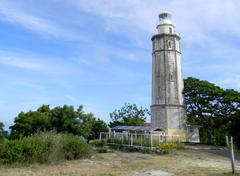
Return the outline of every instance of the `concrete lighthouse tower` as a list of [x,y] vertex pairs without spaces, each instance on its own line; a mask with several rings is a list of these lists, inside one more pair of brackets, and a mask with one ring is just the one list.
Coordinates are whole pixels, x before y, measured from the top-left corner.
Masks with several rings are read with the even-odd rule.
[[168,135],[173,135],[177,134],[182,136],[186,136],[185,111],[184,101],[183,96],[183,79],[181,61],[180,36],[176,31],[171,19],[171,14],[167,13],[161,13],[159,16],[159,23],[156,28],[157,32],[153,35],[152,40],[152,99],[151,112],[152,116],[151,119],[152,125],[160,128],[168,133]]

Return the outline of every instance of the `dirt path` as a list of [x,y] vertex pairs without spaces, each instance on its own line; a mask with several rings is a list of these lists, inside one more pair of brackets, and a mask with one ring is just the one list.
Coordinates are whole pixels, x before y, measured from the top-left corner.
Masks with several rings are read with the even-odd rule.
[[[222,156],[230,158],[228,157],[230,157],[230,153],[228,148],[224,147],[214,146],[203,145],[198,144],[194,145],[186,145],[185,147],[189,149],[196,150],[198,151],[211,153]],[[236,160],[240,161],[240,154],[236,152],[235,153],[235,160]]]
[[[221,175],[225,173],[229,173],[231,168],[230,162],[228,158],[217,155],[210,153],[194,150],[184,150],[178,151],[175,154],[163,155],[136,153],[116,152],[112,153],[96,154],[90,159],[78,160],[72,161],[68,161],[53,165],[31,165],[33,166],[19,168],[19,167],[14,168],[10,168],[5,166],[0,166],[0,176],[14,176],[18,175],[31,176],[43,176],[47,175],[54,176],[64,176],[68,175],[73,176],[168,176],[172,175],[183,176],[195,175],[199,176],[214,175]],[[238,167],[240,166],[240,162],[237,162]]]

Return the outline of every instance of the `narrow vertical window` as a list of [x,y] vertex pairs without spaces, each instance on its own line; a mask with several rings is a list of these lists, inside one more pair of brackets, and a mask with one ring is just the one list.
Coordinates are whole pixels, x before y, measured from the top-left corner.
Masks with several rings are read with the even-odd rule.
[[158,98],[160,98],[160,86],[158,86]]
[[172,62],[169,67],[169,81],[173,82],[174,80],[174,65]]
[[168,41],[168,48],[172,48],[172,42],[170,41]]
[[169,31],[169,33],[172,34],[172,28],[170,26]]

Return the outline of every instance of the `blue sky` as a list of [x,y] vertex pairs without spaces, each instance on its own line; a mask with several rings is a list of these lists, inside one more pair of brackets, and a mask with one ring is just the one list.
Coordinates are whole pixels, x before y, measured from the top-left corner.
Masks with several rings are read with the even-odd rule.
[[26,111],[35,109],[43,104],[48,104],[52,107],[65,104],[77,106],[83,104],[86,112],[93,112],[96,116],[108,122],[110,112],[128,102],[147,107],[151,105],[151,37],[155,29],[159,12],[168,11],[172,13],[174,22],[177,30],[181,36],[182,57],[184,77],[192,76],[213,82],[222,87],[240,90],[240,0],[234,0],[153,0],[90,0],[52,0],[44,1],[22,0],[0,0],[0,77],[1,81],[0,92],[0,119],[7,127],[12,124],[14,119],[20,111]]

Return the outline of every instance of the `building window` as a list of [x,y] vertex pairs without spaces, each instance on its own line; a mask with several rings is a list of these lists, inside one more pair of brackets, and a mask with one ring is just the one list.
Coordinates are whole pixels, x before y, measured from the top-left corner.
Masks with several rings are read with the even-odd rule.
[[172,42],[170,40],[166,43],[168,43],[168,48],[172,48]]
[[174,64],[172,63],[170,63],[169,70],[170,74],[169,72],[169,81],[173,82],[174,80]]
[[172,28],[170,26],[169,31],[169,33],[172,34]]

